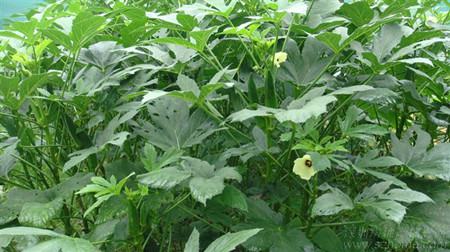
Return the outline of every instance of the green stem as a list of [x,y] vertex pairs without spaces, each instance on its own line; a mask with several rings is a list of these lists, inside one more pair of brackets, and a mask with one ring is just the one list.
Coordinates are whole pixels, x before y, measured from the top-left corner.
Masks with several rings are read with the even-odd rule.
[[201,221],[212,228],[222,233],[226,233],[223,229],[217,226],[212,224],[203,218],[197,215],[188,209],[184,207],[181,205],[178,206],[178,207],[187,213]]
[[168,213],[173,209],[176,207],[190,196],[190,193],[186,193],[184,196],[173,205],[168,209],[165,211],[164,211],[163,215],[167,214]]
[[[343,222],[325,223],[313,224],[310,226],[314,228],[323,227],[338,226],[345,225],[362,224],[367,223],[367,221],[359,220],[361,221],[353,221]],[[303,229],[307,229],[309,227],[307,226],[304,226],[299,228]]]
[[71,217],[69,209],[67,206],[67,204],[64,204],[62,210],[62,215],[67,217],[68,218],[64,218],[63,221],[65,233],[66,235],[71,236],[73,233],[73,228],[70,221],[71,219]]

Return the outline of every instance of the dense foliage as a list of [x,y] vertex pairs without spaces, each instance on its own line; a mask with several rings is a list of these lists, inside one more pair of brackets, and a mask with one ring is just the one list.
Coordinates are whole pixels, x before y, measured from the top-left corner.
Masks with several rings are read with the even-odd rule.
[[0,251],[232,251],[296,252],[301,251],[450,251],[450,129],[449,13],[440,9],[444,4],[434,0],[372,0],[341,3],[337,0],[288,1],[284,0],[125,1],[64,0],[47,4],[28,13],[25,20],[8,23],[0,36]]

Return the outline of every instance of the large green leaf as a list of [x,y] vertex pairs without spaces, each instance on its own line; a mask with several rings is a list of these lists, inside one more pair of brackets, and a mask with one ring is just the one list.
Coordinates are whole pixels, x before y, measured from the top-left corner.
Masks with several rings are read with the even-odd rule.
[[215,197],[214,200],[226,206],[242,210],[243,211],[248,211],[248,207],[245,194],[244,194],[239,190],[233,186],[226,186],[224,190],[223,189],[223,193]]
[[450,41],[450,38],[431,38],[431,39],[420,41],[407,46],[402,48],[397,51],[391,56],[389,60],[392,61],[399,59],[404,56],[414,52],[415,51],[432,45],[438,43],[446,42]]
[[70,159],[65,163],[63,167],[63,171],[66,171],[79,164],[85,160],[91,155],[96,153],[100,151],[100,148],[96,147],[92,147],[85,149],[74,152],[69,155]]
[[262,200],[248,198],[248,211],[247,216],[248,220],[234,227],[237,230],[242,230],[256,228],[264,228],[262,230],[243,244],[248,249],[252,249],[267,250],[271,252],[289,252],[308,251],[314,248],[312,244],[301,230],[300,227],[300,222],[295,220],[287,224],[283,224],[283,217],[281,214],[274,211]]
[[324,23],[328,21],[327,18],[329,18],[334,12],[340,8],[342,4],[340,1],[336,0],[316,0],[310,5],[310,9],[309,14],[307,21],[308,26],[313,27],[317,27],[319,24]]
[[263,229],[252,229],[250,230],[245,230],[233,233],[228,233],[220,237],[214,241],[206,248],[205,252],[228,252],[233,250],[239,245],[247,240],[251,237],[255,235]]
[[107,144],[115,145],[119,147],[123,145],[127,138],[130,133],[125,131],[115,133],[116,129],[121,125],[132,119],[139,111],[140,106],[133,103],[131,108],[127,109],[126,113],[116,115],[107,125],[103,130],[97,132],[95,136],[95,145],[88,148],[76,151],[70,154],[70,159],[64,164],[63,171],[67,171],[85,160],[91,155],[95,154],[103,150]]
[[177,185],[183,181],[191,177],[192,173],[190,171],[182,170],[178,168],[173,166],[174,167],[169,167],[157,170],[144,174],[138,176],[139,183],[145,184],[153,188],[158,188],[169,189]]
[[35,251],[40,252],[57,252],[61,251],[66,252],[98,252],[99,250],[87,240],[76,238],[72,238],[55,232],[50,230],[28,227],[14,227],[8,228],[0,229],[0,236],[49,236],[54,238],[37,244],[29,246],[22,251],[31,252]]
[[306,85],[319,77],[333,58],[333,51],[327,46],[315,38],[311,36],[305,40],[301,55],[298,46],[293,40],[288,40],[286,46],[286,51],[288,55],[288,59],[280,68],[277,72],[278,73],[277,78],[284,81],[289,81],[294,83],[297,85]]
[[352,21],[352,23],[356,25],[357,26],[361,26],[366,24],[370,22],[374,16],[374,12],[371,9],[369,5],[366,1],[357,1],[359,2],[349,3],[344,3],[337,12],[338,14],[343,16],[347,18]]
[[147,139],[152,144],[164,150],[174,147],[176,147],[180,149],[199,144],[205,139],[216,131],[215,124],[200,110],[196,110],[193,114],[189,115],[189,107],[187,102],[171,97],[162,97],[149,104],[148,109],[152,122],[141,121],[141,129],[137,129],[137,132]]
[[329,252],[343,252],[348,250],[344,250],[349,247],[348,243],[342,241],[338,235],[329,227],[326,227],[321,229],[316,232],[315,233],[312,239],[317,246],[324,251]]
[[432,197],[434,202],[413,205],[408,208],[408,212],[403,221],[399,224],[389,221],[381,221],[375,218],[373,224],[373,226],[379,235],[387,240],[393,246],[397,248],[413,243],[419,246],[428,246],[432,245],[433,248],[445,247],[450,245],[450,207],[447,200],[450,200],[449,187],[448,183],[444,182],[428,181],[422,180],[417,180],[413,181],[407,181],[414,185],[414,189],[423,191]]
[[409,189],[393,189],[380,196],[381,199],[387,199],[399,201],[408,203],[415,202],[432,202],[432,199],[426,195],[420,192]]
[[312,215],[333,215],[338,213],[343,210],[350,210],[354,208],[353,203],[351,199],[347,195],[337,188],[329,187],[331,191],[322,195],[317,198],[315,203],[312,209]]
[[45,227],[47,223],[58,215],[63,205],[63,201],[62,198],[57,198],[47,203],[26,202],[23,206],[18,219],[21,224],[26,225],[38,227]]
[[[392,135],[392,154],[406,165],[415,173],[421,176],[428,175],[435,176],[441,179],[448,181],[450,180],[450,144],[444,143],[437,144],[429,150],[427,150],[431,143],[431,138],[429,134],[421,129],[416,125],[408,130],[404,136],[399,140],[396,136]],[[414,146],[410,144],[410,139],[413,138],[413,133],[414,131],[417,135]]]
[[122,52],[120,50],[122,47],[118,45],[115,41],[102,41],[97,43],[90,46],[87,49],[83,48],[80,52],[80,61],[90,64],[92,64],[98,67],[103,70],[112,65],[114,65],[125,59],[127,56]]
[[100,250],[96,248],[93,244],[86,240],[78,238],[57,238],[46,241],[42,242],[35,246],[26,249],[24,252],[55,252],[59,251],[68,252],[99,252]]
[[70,50],[72,50],[73,46],[70,36],[63,32],[55,28],[50,28],[52,29],[43,29],[42,32],[43,34],[52,40],[56,43],[62,45],[66,48]]
[[152,171],[138,176],[138,180],[142,183],[154,188],[158,188],[169,189],[179,184],[185,180],[188,180],[188,184],[192,197],[196,200],[206,205],[206,201],[222,193],[225,187],[224,181],[228,179],[241,181],[242,177],[233,167],[224,167],[218,168],[202,160],[190,157],[183,157],[183,161],[180,168],[174,166]]
[[232,122],[240,122],[256,117],[263,117],[272,115],[275,113],[280,111],[281,110],[266,107],[259,105],[257,109],[254,110],[244,109],[233,113],[226,119],[231,121]]
[[382,219],[391,220],[397,223],[400,223],[406,213],[406,207],[398,202],[404,202],[408,203],[415,202],[431,202],[432,199],[420,192],[409,189],[394,189],[387,191],[392,183],[388,181],[374,184],[370,187],[366,187],[363,192],[359,194],[356,198],[357,203],[365,207],[366,209],[375,213]]
[[198,231],[194,228],[186,244],[185,245],[184,252],[199,252],[199,240],[200,236]]
[[210,178],[196,177],[192,178],[189,183],[189,187],[193,198],[202,203],[206,206],[206,201],[214,196],[222,193],[225,187],[224,183],[222,178],[218,176],[215,176]]
[[16,148],[19,141],[16,137],[12,137],[3,142],[0,147],[3,149],[1,154],[0,155],[0,177],[5,176],[7,176],[9,172],[14,166],[16,162],[16,158],[14,157],[19,154]]
[[379,62],[382,62],[387,55],[389,55],[392,49],[399,44],[404,33],[401,26],[397,24],[385,24],[382,28],[378,35],[374,38],[373,52],[377,58]]
[[93,15],[90,11],[85,11],[78,14],[73,21],[71,34],[71,38],[74,44],[74,48],[80,48],[99,32],[104,26],[106,22],[106,18],[102,16]]
[[15,109],[18,109],[25,101],[25,100],[30,98],[37,89],[45,84],[46,84],[52,80],[51,78],[55,76],[55,73],[50,72],[48,73],[41,74],[35,75],[33,75],[28,78],[22,80],[19,91],[20,97],[18,101],[15,105]]
[[327,96],[321,96],[313,99],[307,103],[302,108],[296,109],[291,109],[281,112],[275,114],[276,119],[280,122],[284,122],[289,121],[297,123],[304,123],[309,119],[313,117],[317,117],[322,114],[327,112],[327,105],[337,100],[334,96],[330,96],[326,95]]
[[46,236],[55,237],[64,237],[64,235],[55,232],[50,230],[37,228],[29,227],[10,227],[12,228],[8,228],[0,229],[0,236],[3,235],[17,236],[26,235]]
[[[36,190],[28,190],[20,188],[14,188],[8,191],[5,196],[6,199],[0,203],[0,224],[7,223],[17,218],[23,210],[26,222],[35,222],[39,224],[48,220],[55,216],[55,212],[47,216],[48,212],[41,216],[38,212],[51,208],[53,212],[58,211],[60,207],[60,203],[58,199],[70,199],[72,196],[74,191],[78,191],[86,185],[90,183],[91,173],[86,174],[84,173],[79,173],[44,191]],[[23,209],[27,203],[29,206],[33,206],[34,210],[30,209]],[[39,218],[44,217],[44,220]]]
[[377,201],[365,203],[364,206],[375,212],[382,218],[391,220],[397,223],[399,223],[403,220],[404,216],[406,213],[406,207],[395,201],[389,200],[385,200],[383,201]]

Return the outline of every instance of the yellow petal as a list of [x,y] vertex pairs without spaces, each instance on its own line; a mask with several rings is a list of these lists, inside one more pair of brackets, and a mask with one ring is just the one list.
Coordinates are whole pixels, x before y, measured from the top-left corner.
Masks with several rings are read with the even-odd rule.
[[277,52],[276,54],[275,52],[274,59],[274,64],[275,64],[277,68],[279,68],[281,63],[284,63],[287,59],[287,53],[283,52]]
[[305,155],[301,158],[298,158],[294,161],[293,172],[298,175],[303,179],[305,180],[309,180],[312,176],[314,176],[316,172],[313,165],[312,164],[312,160],[310,156],[311,155]]

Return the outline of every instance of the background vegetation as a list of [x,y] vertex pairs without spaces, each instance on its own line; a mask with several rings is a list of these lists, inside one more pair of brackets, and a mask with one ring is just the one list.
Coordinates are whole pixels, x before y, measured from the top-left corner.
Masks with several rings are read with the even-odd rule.
[[449,13],[441,8],[449,2],[405,0],[356,1],[345,3],[335,0],[289,1],[248,0],[162,1],[100,1],[81,0],[52,2],[30,11],[25,20],[7,23],[0,35],[0,251],[13,251],[251,251],[292,252],[303,251],[450,251],[450,169],[449,118],[450,114]]

